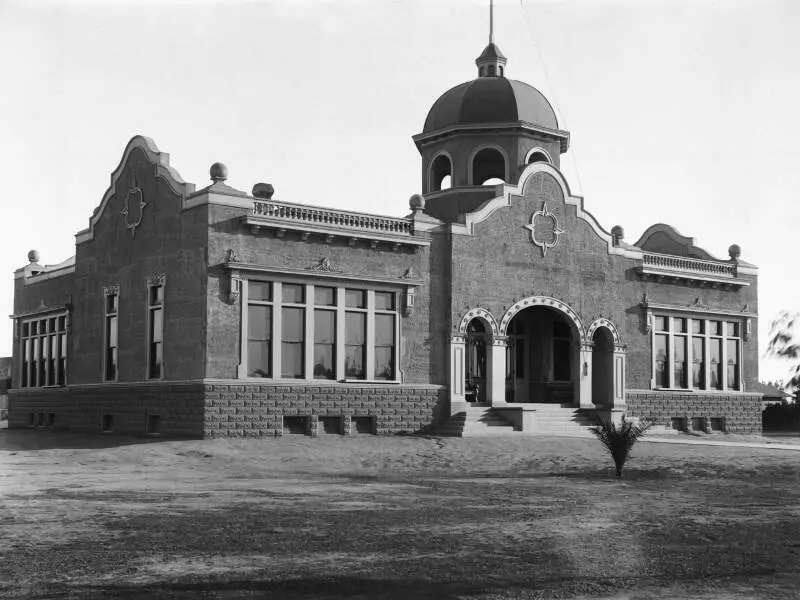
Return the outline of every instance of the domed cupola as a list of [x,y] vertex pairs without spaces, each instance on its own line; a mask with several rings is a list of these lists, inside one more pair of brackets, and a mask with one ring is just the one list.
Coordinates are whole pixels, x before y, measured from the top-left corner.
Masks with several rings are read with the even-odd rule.
[[568,150],[569,133],[560,129],[554,108],[541,92],[529,84],[506,78],[507,59],[493,40],[493,7],[490,3],[490,27],[489,42],[475,62],[478,68],[478,77],[451,88],[435,101],[426,118],[422,132],[412,137],[422,156],[422,194],[437,192],[448,187],[478,186],[498,182],[515,183],[528,163],[544,160],[558,167],[561,154]]

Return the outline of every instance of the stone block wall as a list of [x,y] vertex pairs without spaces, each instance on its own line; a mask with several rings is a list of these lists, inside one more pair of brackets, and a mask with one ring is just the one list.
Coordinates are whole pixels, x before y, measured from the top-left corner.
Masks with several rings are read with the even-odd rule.
[[263,384],[228,382],[222,383],[206,384],[204,431],[204,437],[280,436],[284,433],[283,417],[306,417],[308,425],[307,434],[317,435],[323,430],[318,418],[328,416],[342,418],[344,433],[355,433],[355,426],[351,424],[353,416],[373,418],[374,434],[385,434],[425,430],[445,414],[446,390],[440,386],[426,385],[405,385],[401,386],[345,384],[325,385],[303,382],[295,384]]
[[725,433],[760,434],[762,429],[761,395],[746,393],[715,393],[637,390],[628,390],[627,399],[627,411],[630,416],[639,418],[643,421],[658,426],[670,427],[672,418],[685,418],[689,424],[693,418],[705,418],[707,423],[711,418],[723,418]]

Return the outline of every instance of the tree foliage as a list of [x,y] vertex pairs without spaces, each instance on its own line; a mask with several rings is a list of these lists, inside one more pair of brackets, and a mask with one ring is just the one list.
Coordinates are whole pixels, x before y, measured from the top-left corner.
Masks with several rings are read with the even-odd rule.
[[787,387],[791,389],[800,389],[800,343],[797,328],[800,323],[800,314],[783,311],[771,322],[768,347],[766,353],[769,355],[786,359],[791,363]]
[[623,420],[619,426],[611,420],[601,420],[600,424],[590,429],[611,454],[615,464],[617,477],[621,479],[623,467],[629,456],[631,450],[640,437],[650,428],[651,424],[637,425],[630,421]]

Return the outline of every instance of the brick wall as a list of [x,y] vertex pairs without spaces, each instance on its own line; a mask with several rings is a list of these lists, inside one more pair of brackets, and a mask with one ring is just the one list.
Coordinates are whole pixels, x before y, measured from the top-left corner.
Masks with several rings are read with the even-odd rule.
[[207,385],[204,430],[204,437],[274,436],[283,434],[283,416],[305,416],[309,418],[311,432],[317,429],[315,424],[321,416],[343,417],[347,424],[352,417],[373,417],[376,434],[420,431],[432,425],[444,414],[445,391],[438,386],[405,386],[343,384],[331,385],[284,385],[272,384],[262,385],[229,382]]
[[629,415],[658,426],[670,426],[672,418],[685,418],[690,424],[692,418],[699,417],[707,419],[724,417],[725,433],[762,433],[762,424],[761,395],[743,393],[735,394],[691,392],[670,392],[643,390],[629,390],[627,396],[627,410]]

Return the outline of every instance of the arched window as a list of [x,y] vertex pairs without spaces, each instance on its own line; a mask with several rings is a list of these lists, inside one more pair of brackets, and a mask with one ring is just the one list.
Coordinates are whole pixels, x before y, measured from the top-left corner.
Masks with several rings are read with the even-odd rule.
[[493,65],[489,65],[488,69],[489,73],[488,72],[489,76],[495,76],[495,66]]
[[484,148],[474,156],[472,164],[472,185],[492,185],[505,182],[506,172],[505,159],[503,155],[499,150],[492,148]]
[[541,162],[551,163],[549,156],[544,152],[540,150],[534,150],[530,152],[526,164],[531,164]]
[[452,165],[448,156],[444,154],[439,154],[434,160],[431,166],[431,174],[430,178],[431,186],[431,191],[437,191],[450,188],[452,185]]
[[499,71],[499,76],[503,76],[503,66],[500,66],[498,67]]

